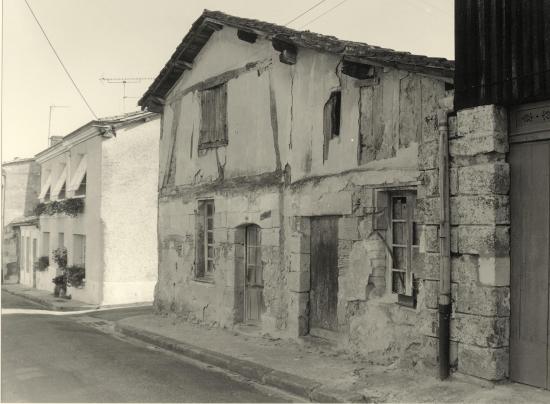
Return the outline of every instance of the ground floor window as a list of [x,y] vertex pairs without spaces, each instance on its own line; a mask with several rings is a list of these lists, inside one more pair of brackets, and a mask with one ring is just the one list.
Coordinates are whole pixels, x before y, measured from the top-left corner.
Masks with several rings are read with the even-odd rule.
[[73,265],[85,266],[86,246],[86,236],[79,234],[73,234]]
[[196,242],[195,279],[202,280],[212,281],[214,270],[214,200],[209,200],[202,200],[198,202],[198,207],[196,219]]
[[391,271],[391,291],[396,294],[407,296],[414,296],[415,292],[414,272],[413,268],[419,253],[419,240],[418,227],[415,214],[416,206],[416,194],[413,192],[396,192],[390,194],[390,212],[391,232],[390,232],[392,260]]

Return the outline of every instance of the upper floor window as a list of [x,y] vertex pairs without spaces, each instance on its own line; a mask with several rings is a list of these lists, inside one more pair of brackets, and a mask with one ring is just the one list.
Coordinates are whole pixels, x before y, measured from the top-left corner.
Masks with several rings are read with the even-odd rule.
[[70,186],[70,190],[73,191],[75,196],[86,196],[86,184],[87,164],[86,155],[82,155],[79,163],[71,179]]
[[[57,180],[51,190],[51,197],[55,199],[64,199],[65,197],[66,184],[67,176],[67,166],[63,164],[63,167]],[[63,194],[61,194],[61,191],[63,191]]]
[[201,110],[201,118],[199,144],[199,149],[204,149],[227,145],[228,141],[227,134],[227,85],[226,83],[204,90],[200,92]]
[[324,137],[323,160],[327,160],[330,140],[340,135],[341,107],[341,90],[332,92],[328,100],[325,104],[323,114],[323,131]]

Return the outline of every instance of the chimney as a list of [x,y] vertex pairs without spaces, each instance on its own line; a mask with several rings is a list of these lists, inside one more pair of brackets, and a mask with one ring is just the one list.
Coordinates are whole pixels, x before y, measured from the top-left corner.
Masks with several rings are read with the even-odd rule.
[[50,139],[50,144],[49,146],[51,147],[63,141],[63,136],[51,136]]

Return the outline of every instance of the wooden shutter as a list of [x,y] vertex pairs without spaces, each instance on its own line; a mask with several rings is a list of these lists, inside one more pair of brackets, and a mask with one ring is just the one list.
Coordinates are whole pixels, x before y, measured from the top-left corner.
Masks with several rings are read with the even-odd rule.
[[224,84],[201,91],[201,124],[199,144],[199,149],[214,147],[227,144],[227,86],[225,82]]

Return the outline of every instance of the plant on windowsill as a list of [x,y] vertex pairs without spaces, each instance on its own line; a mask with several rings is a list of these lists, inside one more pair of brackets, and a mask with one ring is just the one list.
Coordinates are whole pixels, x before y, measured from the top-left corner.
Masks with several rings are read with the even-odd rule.
[[77,198],[72,198],[55,201],[47,202],[38,204],[35,209],[35,213],[37,216],[44,215],[65,214],[72,217],[76,217],[80,213],[84,212],[84,198],[79,197]]
[[40,256],[35,264],[35,266],[37,271],[45,271],[49,266],[49,257],[47,256]]
[[65,272],[67,275],[67,281],[68,285],[77,288],[83,288],[85,285],[85,267],[80,265],[73,265],[67,267]]

